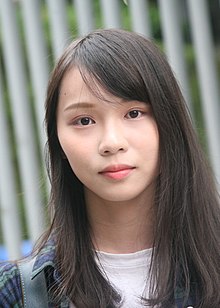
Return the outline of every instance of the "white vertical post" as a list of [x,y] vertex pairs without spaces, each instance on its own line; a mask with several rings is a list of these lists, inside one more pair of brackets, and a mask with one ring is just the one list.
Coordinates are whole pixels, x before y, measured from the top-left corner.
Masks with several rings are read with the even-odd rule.
[[112,1],[106,0],[101,0],[100,5],[101,5],[103,20],[104,27],[109,28],[120,28],[121,26],[120,1],[116,0],[110,0]]
[[39,172],[38,159],[36,153],[36,144],[33,131],[33,124],[30,107],[27,95],[27,81],[25,77],[22,54],[20,44],[15,17],[14,7],[12,1],[4,0],[0,0],[0,19],[2,23],[2,37],[5,44],[2,44],[4,60],[6,67],[6,75],[8,83],[8,88],[11,100],[13,118],[17,143],[17,148],[19,167],[21,175],[21,179],[24,192],[25,207],[27,216],[27,223],[30,237],[33,241],[40,235],[43,229],[42,202],[39,190]]
[[94,1],[86,0],[73,0],[73,4],[75,5],[76,14],[77,18],[78,30],[78,34],[81,36],[85,35],[89,32],[95,28],[95,27],[92,3]]
[[[44,39],[41,19],[40,12],[40,2],[37,0],[21,0],[22,10],[23,15],[25,36],[26,40],[25,40],[27,48],[28,61],[30,69],[32,85],[34,94],[35,108],[37,119],[38,128],[41,150],[41,155],[44,159],[44,149],[46,142],[46,133],[44,127],[44,103],[45,99],[47,82],[48,82],[49,70],[47,58],[47,53]],[[43,175],[47,190],[50,184],[46,176],[46,170]]]
[[180,6],[181,4],[179,0],[159,0],[159,5],[161,18],[162,28],[166,52],[168,60],[174,72],[179,83],[184,96],[190,110],[192,111],[190,93],[189,86],[186,69],[186,66],[184,58],[184,49],[183,36],[181,26],[181,16],[180,12],[181,10]]
[[144,35],[147,37],[151,37],[152,35],[150,19],[149,14],[149,7],[148,0],[129,0],[128,5],[128,6],[131,16],[132,30],[136,32]]
[[40,18],[40,2],[37,0],[21,0],[24,24],[24,28],[26,39],[27,50],[29,63],[32,82],[33,86],[35,101],[35,106],[37,114],[38,125],[40,141],[42,154],[46,140],[45,132],[43,128],[44,114],[44,104],[46,87],[48,80],[49,68],[48,70],[47,54],[43,34],[42,24]]
[[61,54],[64,48],[68,42],[69,37],[69,33],[67,20],[66,5],[66,1],[60,0],[47,0],[48,10],[49,15],[50,19],[51,32],[52,40],[52,46],[55,57],[56,58],[58,58]]
[[196,53],[196,61],[198,73],[198,77],[200,86],[202,103],[207,134],[211,163],[219,184],[220,186],[220,144],[219,140],[220,132],[220,100],[219,85],[214,54],[214,50],[211,31],[207,4],[205,0],[187,0],[188,7],[194,45]]
[[21,257],[21,243],[22,239],[21,232],[21,228],[19,218],[18,205],[18,201],[16,196],[16,192],[15,175],[13,169],[11,158],[11,149],[9,139],[6,115],[6,111],[4,108],[1,74],[2,73],[0,70],[0,209],[1,215],[0,217],[2,224],[3,239],[8,251],[9,259],[15,259]]

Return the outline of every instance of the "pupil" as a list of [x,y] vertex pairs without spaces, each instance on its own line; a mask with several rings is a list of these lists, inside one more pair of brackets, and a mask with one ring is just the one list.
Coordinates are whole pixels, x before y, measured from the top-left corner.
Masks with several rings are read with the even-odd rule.
[[136,110],[134,110],[130,112],[130,117],[133,118],[137,117],[138,115],[138,111]]
[[90,121],[91,120],[87,117],[81,119],[81,124],[84,125],[88,125]]

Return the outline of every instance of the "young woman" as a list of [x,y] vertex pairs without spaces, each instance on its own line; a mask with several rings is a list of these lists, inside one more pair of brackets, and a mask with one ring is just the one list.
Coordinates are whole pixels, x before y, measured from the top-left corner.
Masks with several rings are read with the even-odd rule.
[[[54,69],[49,83],[46,101],[46,124],[48,136],[48,166],[52,188],[50,202],[52,217],[51,227],[35,252],[36,257],[31,275],[32,281],[42,273],[46,278],[46,289],[49,307],[103,308],[108,307],[188,307],[215,308],[220,307],[220,216],[219,199],[213,178],[196,138],[183,98],[172,72],[164,57],[152,43],[142,36],[121,30],[99,30],[73,42],[66,50]],[[1,267],[0,282],[0,307],[22,307],[21,281],[17,264],[7,263]]]

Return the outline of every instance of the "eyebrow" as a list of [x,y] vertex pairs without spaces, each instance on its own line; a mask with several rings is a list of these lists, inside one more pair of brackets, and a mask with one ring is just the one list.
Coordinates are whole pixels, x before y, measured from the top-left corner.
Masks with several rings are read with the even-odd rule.
[[86,108],[94,108],[95,106],[95,105],[90,103],[84,102],[80,102],[78,103],[74,103],[70,105],[68,105],[64,110],[64,111],[73,110],[71,109]]

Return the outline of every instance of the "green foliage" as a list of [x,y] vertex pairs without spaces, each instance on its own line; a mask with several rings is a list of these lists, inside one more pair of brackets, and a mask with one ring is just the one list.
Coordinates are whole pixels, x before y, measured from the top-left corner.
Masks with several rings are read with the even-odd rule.
[[149,13],[151,22],[152,30],[152,35],[155,40],[160,40],[162,39],[161,30],[160,20],[160,16],[157,4],[154,1],[150,6]]

